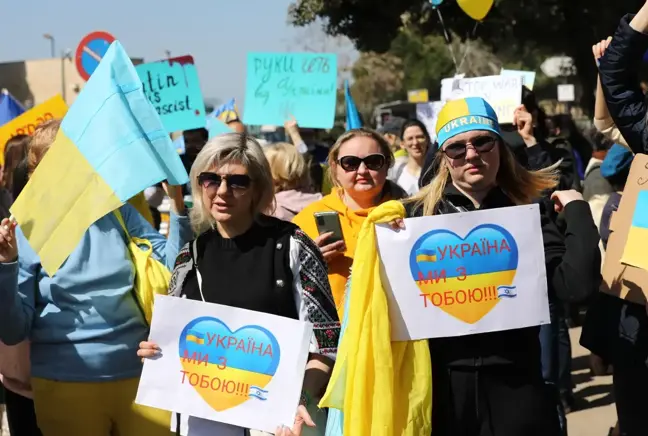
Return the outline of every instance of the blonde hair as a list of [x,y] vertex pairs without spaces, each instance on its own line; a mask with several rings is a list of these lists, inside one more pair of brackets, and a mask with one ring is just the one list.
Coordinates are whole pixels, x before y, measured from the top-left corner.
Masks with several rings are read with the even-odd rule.
[[386,139],[381,134],[371,129],[363,128],[349,130],[340,136],[330,150],[328,157],[328,163],[330,168],[329,175],[332,184],[337,187],[342,187],[335,176],[335,169],[337,168],[338,162],[339,152],[342,145],[352,139],[358,137],[365,137],[370,138],[377,142],[386,160],[386,166],[388,169],[394,164],[394,156],[390,146]]
[[305,189],[310,186],[310,175],[308,166],[302,154],[291,144],[280,142],[271,145],[264,148],[265,155],[268,160],[274,183],[275,192]]
[[[498,145],[500,154],[500,163],[496,179],[497,184],[507,196],[516,205],[530,204],[536,199],[541,197],[544,191],[555,188],[558,183],[559,177],[557,170],[562,160],[549,167],[536,171],[529,171],[519,164],[506,144],[500,140]],[[414,204],[414,209],[423,207],[423,215],[433,215],[442,197],[447,184],[450,178],[450,173],[442,152],[438,150],[434,163],[431,168],[439,168],[438,172],[429,184],[424,187],[416,194],[404,201]]]
[[219,167],[228,163],[237,163],[243,165],[247,170],[252,181],[251,189],[253,190],[253,214],[256,215],[265,211],[271,210],[274,202],[274,194],[272,176],[268,162],[259,143],[253,138],[244,133],[228,133],[216,137],[209,141],[198,154],[191,168],[190,175],[193,203],[190,213],[192,227],[196,233],[200,234],[215,226],[215,222],[208,208],[202,202],[202,188],[198,182],[198,175],[215,167]]
[[54,141],[59,130],[61,123],[61,119],[53,119],[40,124],[35,130],[29,145],[27,154],[28,176],[31,176],[42,159]]

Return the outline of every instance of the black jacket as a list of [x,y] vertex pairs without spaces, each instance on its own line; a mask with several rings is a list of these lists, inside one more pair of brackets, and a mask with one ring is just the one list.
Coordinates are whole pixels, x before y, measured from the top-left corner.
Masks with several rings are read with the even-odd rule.
[[[581,301],[592,295],[600,286],[600,253],[598,248],[599,236],[588,204],[583,201],[576,201],[567,205],[565,212],[567,227],[564,234],[560,232],[546,207],[545,201],[540,203],[542,233],[544,242],[548,289],[550,296],[566,301]],[[540,370],[541,361],[540,356],[539,327],[519,329],[459,337],[434,339],[430,340],[430,348],[433,362],[453,366],[468,366],[472,367],[497,364],[512,364],[517,366]],[[456,207],[469,211],[475,210],[473,203],[452,185],[448,184],[441,202],[437,209],[437,214],[457,213]],[[493,188],[483,201],[481,209],[489,209],[512,206],[513,202],[498,188]],[[408,217],[422,216],[422,208],[406,207]]]
[[531,170],[538,170],[546,168],[562,160],[558,168],[560,179],[556,190],[564,190],[575,189],[580,190],[580,183],[573,156],[568,150],[556,146],[546,141],[540,141],[535,146],[525,148],[527,159],[527,163],[522,165]]
[[646,125],[646,117],[647,107],[644,94],[641,90],[638,75],[643,59],[644,54],[648,49],[648,36],[632,29],[629,24],[634,15],[626,15],[622,19],[609,46],[600,61],[599,74],[608,109],[617,127],[632,150],[636,153],[646,153],[648,149],[648,129]]

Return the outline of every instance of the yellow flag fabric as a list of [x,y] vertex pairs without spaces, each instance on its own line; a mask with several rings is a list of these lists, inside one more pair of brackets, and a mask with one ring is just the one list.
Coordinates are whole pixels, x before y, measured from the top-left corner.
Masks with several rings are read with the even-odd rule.
[[[21,193],[12,206],[11,211],[32,248],[40,256],[42,268],[52,277],[72,251],[76,248],[87,229],[100,218],[120,207],[123,203],[115,194],[113,190],[95,170],[73,142],[68,138],[63,129],[59,129],[56,139]],[[35,225],[36,218],[40,222]]]
[[320,407],[336,408],[344,413],[344,436],[418,436],[431,434],[432,400],[432,380],[430,355],[427,340],[392,343],[387,299],[381,280],[380,261],[377,248],[375,224],[386,223],[405,216],[405,209],[399,201],[389,201],[376,208],[367,218],[359,233],[352,271],[350,299],[347,325],[339,347],[336,364],[326,393],[320,403]]
[[116,210],[114,213],[126,235],[128,242],[128,249],[135,268],[135,290],[138,302],[148,325],[151,325],[155,295],[167,295],[169,285],[171,277],[171,272],[160,262],[155,259],[152,255],[153,250],[151,242],[147,240],[131,236],[128,231],[120,211]]

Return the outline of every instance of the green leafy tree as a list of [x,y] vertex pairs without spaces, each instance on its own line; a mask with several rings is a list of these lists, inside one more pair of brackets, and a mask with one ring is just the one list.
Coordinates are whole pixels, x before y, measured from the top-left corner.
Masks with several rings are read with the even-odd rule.
[[[596,72],[591,52],[591,44],[612,34],[620,19],[625,13],[637,11],[646,0],[611,1],[607,0],[496,0],[494,7],[481,25],[477,26],[476,32],[498,57],[518,58],[522,64],[530,52],[540,53],[547,56],[564,54],[573,58],[579,80],[583,89],[582,104],[591,109],[596,81]],[[383,0],[378,3],[374,0],[296,0],[288,12],[294,25],[305,25],[319,19],[325,20],[327,33],[334,35],[344,35],[350,38],[361,51],[387,52],[398,35],[405,19],[414,25],[425,35],[442,35],[442,29],[427,0]],[[447,27],[458,35],[473,35],[476,23],[464,13],[454,1],[446,0],[441,6]]]

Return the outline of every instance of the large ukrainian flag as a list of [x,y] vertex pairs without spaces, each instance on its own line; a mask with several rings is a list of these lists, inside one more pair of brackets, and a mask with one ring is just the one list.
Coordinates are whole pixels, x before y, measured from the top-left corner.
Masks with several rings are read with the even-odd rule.
[[43,268],[50,276],[54,274],[78,244],[85,232],[95,221],[116,209],[144,189],[166,179],[172,186],[188,183],[188,176],[156,111],[144,94],[142,84],[132,63],[120,43],[116,41],[112,45],[63,120],[56,139],[11,209],[13,215],[33,249],[40,257]]

